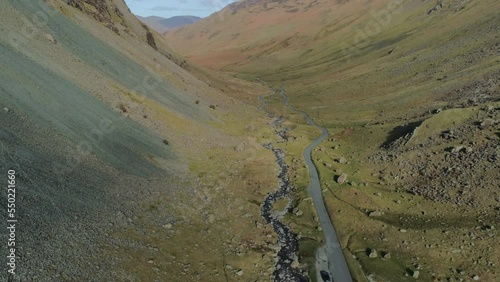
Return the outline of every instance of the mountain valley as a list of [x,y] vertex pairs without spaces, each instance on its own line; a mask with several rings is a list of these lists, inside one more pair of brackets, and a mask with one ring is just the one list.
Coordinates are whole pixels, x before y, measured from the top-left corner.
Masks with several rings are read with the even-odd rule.
[[[496,0],[370,0],[244,0],[235,2],[208,17],[179,28],[159,31],[150,23],[142,23],[121,0],[10,0],[0,2],[0,172],[6,180],[8,170],[16,171],[17,270],[4,281],[330,281],[495,281],[499,280],[500,250],[497,246],[500,217],[500,6]],[[343,259],[350,273],[336,273]],[[0,240],[7,243],[9,234],[1,232]],[[0,218],[8,221],[7,205]],[[6,191],[0,198],[7,204]]]

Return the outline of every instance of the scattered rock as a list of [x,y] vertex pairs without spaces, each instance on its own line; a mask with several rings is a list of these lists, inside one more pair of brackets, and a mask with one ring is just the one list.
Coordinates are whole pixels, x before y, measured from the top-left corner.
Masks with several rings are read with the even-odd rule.
[[255,131],[256,129],[257,128],[253,125],[248,125],[246,128],[247,131]]
[[214,223],[216,219],[215,215],[211,214],[209,216],[208,214],[207,221],[211,224],[213,224]]
[[456,154],[462,152],[470,153],[474,150],[470,147],[465,146],[461,145],[458,145],[460,146],[456,146],[451,149],[451,153]]
[[148,262],[149,264],[153,264],[154,262],[154,260],[153,259],[149,259]]
[[169,224],[166,224],[162,226],[163,228],[169,230],[170,228],[171,230],[173,226],[172,225],[172,224],[168,223]]
[[346,173],[342,173],[337,179],[337,183],[340,184],[342,184],[346,182],[348,175]]
[[458,138],[455,135],[453,130],[446,130],[441,133],[441,137],[443,137],[445,139],[450,140]]
[[5,112],[9,112],[11,110],[7,107],[5,107],[3,108]]
[[452,148],[451,153],[458,153],[464,149],[465,149],[465,146],[461,145],[457,146],[456,146]]
[[475,281],[479,281],[480,279],[481,278],[477,275],[473,275],[475,276],[472,276],[472,279]]
[[376,250],[375,249],[371,249],[369,254],[369,258],[377,258],[378,256],[378,254]]
[[238,270],[235,274],[238,276],[242,276],[244,273],[244,271],[240,269],[241,270]]
[[485,119],[480,125],[480,129],[486,129],[492,126],[496,123],[495,120],[491,119],[487,118],[489,119]]
[[412,277],[415,279],[418,279],[420,274],[421,273],[417,270],[416,269],[413,273]]
[[383,213],[380,211],[373,211],[369,213],[369,217],[378,217],[382,216]]
[[408,231],[405,229],[400,229],[398,230],[402,233],[406,233]]
[[346,158],[344,157],[340,157],[342,158],[338,159],[338,163],[342,164],[346,164],[347,162]]
[[46,39],[55,44],[57,43],[57,42],[54,37],[50,34],[46,33],[44,36]]
[[386,252],[382,254],[382,258],[386,260],[392,259],[391,258],[391,254],[388,252]]
[[437,5],[435,5],[432,9],[427,12],[428,15],[432,14],[434,12],[438,11],[442,8],[443,8],[444,5],[442,0],[440,0]]

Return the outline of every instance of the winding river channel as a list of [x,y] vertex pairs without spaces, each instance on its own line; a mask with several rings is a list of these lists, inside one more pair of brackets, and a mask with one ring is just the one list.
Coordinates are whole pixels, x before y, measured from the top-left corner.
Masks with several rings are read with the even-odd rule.
[[[311,143],[304,151],[303,155],[309,172],[310,182],[308,189],[309,194],[313,200],[316,211],[325,236],[325,246],[320,249],[326,256],[326,263],[322,265],[318,263],[315,267],[324,269],[317,269],[318,275],[318,281],[322,281],[351,282],[352,278],[347,265],[338,237],[323,200],[318,172],[312,160],[312,152],[314,148],[327,139],[328,135],[328,131],[324,128],[319,126],[304,112],[297,109],[290,105],[284,86],[272,95],[279,93],[283,98],[283,103],[292,110],[302,114],[309,125],[316,127],[322,131],[322,135]],[[297,260],[298,244],[297,235],[279,219],[285,214],[291,210],[291,200],[290,195],[291,189],[287,174],[288,168],[285,161],[285,152],[278,148],[273,147],[272,144],[263,144],[266,148],[272,150],[276,158],[276,161],[280,169],[278,176],[279,189],[275,192],[268,195],[265,199],[261,209],[261,213],[267,223],[272,225],[278,236],[278,241],[281,248],[278,254],[278,259],[274,273],[274,281],[278,282],[293,281],[308,281],[307,277],[297,269],[292,267],[292,262]],[[283,117],[278,117],[273,113],[265,109],[266,104],[263,96],[259,97],[262,104],[258,109],[267,113],[268,116],[277,118],[271,124],[279,138],[286,142],[287,140],[286,133],[288,129],[280,127],[284,121]],[[289,204],[283,212],[277,213],[273,213],[272,209],[275,202],[282,199],[289,199]]]

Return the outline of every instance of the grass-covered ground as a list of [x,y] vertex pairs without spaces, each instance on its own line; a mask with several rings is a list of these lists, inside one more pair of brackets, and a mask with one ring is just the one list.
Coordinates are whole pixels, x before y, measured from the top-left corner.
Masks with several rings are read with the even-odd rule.
[[[498,249],[493,247],[497,234],[493,226],[498,219],[498,131],[499,67],[499,28],[498,3],[494,1],[444,1],[443,6],[429,13],[436,5],[436,1],[402,1],[397,13],[388,8],[391,1],[373,1],[363,6],[358,1],[349,1],[341,6],[328,1],[306,11],[298,4],[299,11],[285,14],[285,5],[264,8],[258,4],[237,10],[232,17],[228,11],[166,36],[178,46],[191,42],[192,48],[182,49],[193,61],[212,68],[234,73],[238,77],[253,81],[258,77],[277,87],[284,82],[292,105],[306,111],[315,121],[328,129],[331,137],[315,151],[313,156],[320,173],[325,200],[346,251],[353,274],[358,281],[412,281],[415,274],[421,281],[473,279],[476,275],[483,281],[498,281]],[[301,241],[301,253],[304,262],[311,262],[312,253],[321,238],[307,194],[307,177],[301,156],[302,150],[320,133],[307,126],[300,115],[284,110],[281,101],[275,97],[270,99],[270,109],[284,114],[295,140],[286,144],[290,174],[297,188],[295,205],[303,212],[303,216],[289,216],[290,223],[298,233],[316,241]],[[377,14],[390,11],[390,20],[366,41],[356,45],[358,30],[365,31],[374,20],[372,13]],[[217,29],[227,23],[239,33],[219,32],[209,39],[198,33],[200,27]],[[335,181],[341,172],[349,174],[347,182],[341,186]],[[493,119],[493,124],[483,130],[480,124]],[[368,257],[373,248],[379,255],[375,258]],[[255,32],[265,26],[274,26],[263,32]],[[451,150],[458,146],[464,146],[458,153]]]

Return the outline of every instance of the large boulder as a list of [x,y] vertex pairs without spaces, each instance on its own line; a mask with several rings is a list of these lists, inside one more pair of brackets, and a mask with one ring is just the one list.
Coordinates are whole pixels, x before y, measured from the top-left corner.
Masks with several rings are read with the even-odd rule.
[[348,175],[346,173],[342,173],[337,179],[337,183],[340,184],[342,184],[346,182]]

